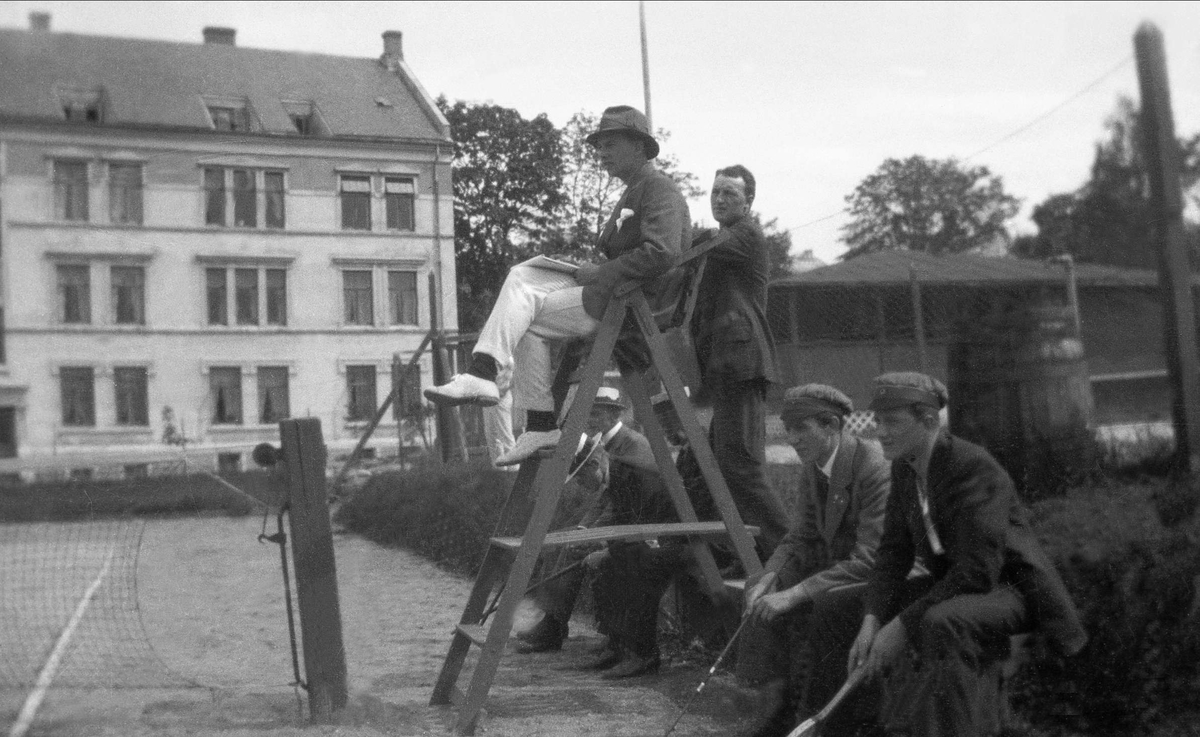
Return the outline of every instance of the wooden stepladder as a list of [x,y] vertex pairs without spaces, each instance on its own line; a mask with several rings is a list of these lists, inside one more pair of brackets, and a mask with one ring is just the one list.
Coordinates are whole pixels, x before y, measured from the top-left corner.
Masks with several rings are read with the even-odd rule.
[[[429,702],[434,705],[454,704],[458,709],[453,731],[466,736],[473,733],[512,629],[514,618],[542,551],[559,547],[617,539],[630,540],[682,536],[688,539],[707,588],[715,594],[725,588],[707,541],[728,537],[748,576],[762,571],[751,534],[737,510],[706,437],[694,413],[687,410],[690,401],[672,359],[665,336],[659,331],[643,292],[634,289],[610,299],[563,428],[562,437],[552,456],[543,460],[535,456],[523,462],[501,516],[499,529],[507,530],[527,519],[522,537],[492,537]],[[666,392],[679,411],[680,420],[723,521],[699,522],[674,464],[661,426],[651,406],[649,380],[646,371],[623,371],[623,384],[632,401],[635,417],[642,423],[681,523],[600,528],[549,533],[549,529],[580,437],[624,322],[630,310],[649,347],[651,359]],[[456,685],[472,644],[482,647],[465,693]],[[483,624],[489,614],[487,599],[499,585],[501,593],[490,625]]]

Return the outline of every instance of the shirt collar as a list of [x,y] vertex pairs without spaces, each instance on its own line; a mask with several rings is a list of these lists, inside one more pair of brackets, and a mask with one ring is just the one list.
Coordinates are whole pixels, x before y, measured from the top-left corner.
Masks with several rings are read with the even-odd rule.
[[934,435],[925,447],[913,455],[906,458],[906,462],[910,465],[918,477],[923,481],[927,481],[930,462],[933,450],[940,436],[940,432]]
[[834,448],[826,462],[820,469],[821,471],[827,479],[831,478],[832,472],[837,455],[840,449],[840,436],[836,438]]
[[623,425],[622,421],[618,420],[612,428],[602,436],[602,443],[606,446],[618,432],[621,429]]

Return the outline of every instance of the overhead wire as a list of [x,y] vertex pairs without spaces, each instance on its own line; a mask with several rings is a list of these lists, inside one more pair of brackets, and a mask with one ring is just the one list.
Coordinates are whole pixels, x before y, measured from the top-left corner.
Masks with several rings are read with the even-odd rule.
[[[1114,66],[1073,93],[1055,106],[961,160],[968,161],[1026,132],[1085,95],[1120,71],[1132,62],[1133,57],[1131,53],[1125,57]],[[845,207],[840,210],[787,229],[789,233],[804,229],[841,215],[847,211]]]

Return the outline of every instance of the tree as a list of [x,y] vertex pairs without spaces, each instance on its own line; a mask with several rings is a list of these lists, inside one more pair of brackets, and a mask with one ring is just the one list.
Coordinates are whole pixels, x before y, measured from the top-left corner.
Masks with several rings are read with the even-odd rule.
[[[778,218],[773,218],[761,225],[769,247],[771,270],[768,278],[775,278],[792,274],[790,252],[792,245],[790,230],[780,230],[778,226]],[[761,222],[760,218],[756,212],[755,217]]]
[[460,329],[475,330],[483,324],[511,264],[536,249],[562,203],[563,161],[560,132],[544,114],[527,121],[515,110],[491,104],[449,103],[443,95],[436,102],[450,124],[454,147],[453,175],[455,238]]
[[889,249],[908,249],[936,254],[960,252],[987,245],[1006,235],[1004,223],[1017,212],[1020,201],[1004,192],[1002,181],[985,167],[966,167],[955,159],[938,160],[912,156],[904,160],[888,159],[846,198],[852,220],[843,229],[842,240],[850,247],[843,259]]
[[[599,117],[585,109],[574,114],[562,129],[562,153],[564,168],[562,191],[563,199],[555,215],[555,231],[552,242],[548,247],[556,252],[592,260],[599,258],[595,248],[604,224],[624,189],[623,183],[610,175],[601,168],[593,147],[586,142],[586,137],[598,127]],[[687,199],[702,197],[705,192],[697,186],[698,177],[681,169],[675,156],[661,154],[655,161],[657,168],[675,181]],[[661,145],[670,139],[670,133],[659,127],[655,135]]]
[[[1052,195],[1033,210],[1032,218],[1039,229],[1036,236],[1023,236],[1014,242],[1012,251],[1019,256],[1037,258],[1068,254],[1080,261],[1146,268],[1155,268],[1157,257],[1150,245],[1152,223],[1138,110],[1131,99],[1123,95],[1118,98],[1115,111],[1104,121],[1107,137],[1097,144],[1090,180],[1075,192]],[[1200,135],[1179,140],[1182,182],[1185,192],[1193,188],[1200,179]],[[1199,205],[1200,201],[1193,192],[1192,199]],[[1193,227],[1192,242],[1196,240]]]

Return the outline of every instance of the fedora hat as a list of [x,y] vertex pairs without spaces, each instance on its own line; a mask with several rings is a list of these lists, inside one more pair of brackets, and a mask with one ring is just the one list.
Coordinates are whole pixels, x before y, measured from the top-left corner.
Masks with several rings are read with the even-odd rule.
[[635,108],[625,105],[609,107],[603,113],[596,130],[585,138],[588,144],[595,146],[602,134],[613,132],[619,132],[634,136],[646,142],[647,146],[646,152],[649,159],[657,157],[660,149],[658,143],[650,131],[649,122],[644,114]]

